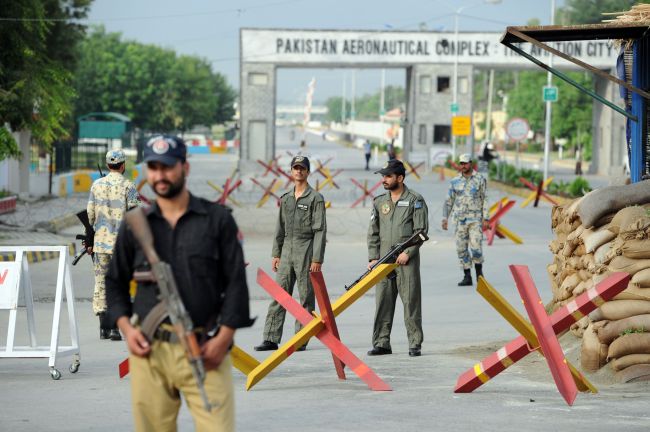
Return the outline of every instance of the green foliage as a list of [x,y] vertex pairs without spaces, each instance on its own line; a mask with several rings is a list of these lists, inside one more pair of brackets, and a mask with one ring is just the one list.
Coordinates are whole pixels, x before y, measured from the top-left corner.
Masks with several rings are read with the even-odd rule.
[[582,196],[591,191],[591,189],[588,181],[582,177],[576,177],[570,184],[568,187],[568,192],[569,196],[574,197],[578,197]]
[[135,125],[146,130],[166,131],[187,130],[196,125],[209,125],[229,120],[234,113],[233,104],[236,95],[223,76],[212,71],[211,66],[206,60],[191,56],[177,56],[174,51],[130,41],[122,41],[119,33],[106,33],[102,27],[97,27],[81,45],[80,58],[75,79],[75,86],[79,96],[75,108],[75,116],[98,111],[115,111],[129,116]]
[[[502,162],[498,164],[492,161],[489,166],[489,179],[496,180],[511,186],[520,187],[524,187],[519,179],[523,177],[536,186],[543,180],[543,175],[541,171],[526,168],[518,169],[513,165]],[[582,196],[591,190],[588,181],[581,177],[576,177],[572,182],[558,181],[552,181],[546,190],[551,194],[569,197],[578,197]]]
[[608,12],[617,12],[629,10],[634,4],[641,3],[648,3],[648,1],[630,0],[566,0],[564,7],[556,9],[556,24],[560,25],[583,24],[590,24],[601,23],[603,19],[608,18],[601,14]]
[[629,334],[640,333],[644,333],[645,331],[644,327],[642,326],[639,328],[629,328],[620,333],[620,336],[623,336]]
[[[380,106],[381,92],[379,91],[371,95],[365,95],[355,99],[355,120],[378,120],[380,113]],[[384,101],[385,110],[388,111],[396,107],[400,107],[404,105],[406,99],[404,87],[388,86],[384,88],[384,93],[385,103]],[[327,120],[332,121],[341,122],[342,116],[342,97],[331,97],[326,100],[325,104],[328,109]],[[349,119],[351,112],[351,101],[346,98],[346,118]]]
[[[30,129],[34,138],[47,146],[57,139],[67,137],[74,94],[71,84],[70,68],[74,67],[76,44],[83,35],[84,27],[66,20],[70,18],[85,18],[91,0],[25,0],[3,3],[2,16],[26,19],[11,21],[4,21],[0,28],[0,125],[9,124],[12,131]],[[0,158],[18,157],[15,141],[4,131],[0,139]],[[54,20],[43,20],[47,17]]]
[[0,161],[9,158],[13,158],[17,159],[21,157],[21,153],[17,144],[10,132],[4,127],[0,126]]

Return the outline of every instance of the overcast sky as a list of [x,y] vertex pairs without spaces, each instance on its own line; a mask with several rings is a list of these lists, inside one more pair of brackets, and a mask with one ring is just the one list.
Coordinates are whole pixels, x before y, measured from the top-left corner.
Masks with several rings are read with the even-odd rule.
[[[214,70],[223,73],[234,87],[239,87],[239,29],[243,27],[276,28],[379,30],[417,30],[421,28],[437,31],[453,32],[455,11],[463,7],[459,20],[459,31],[490,31],[501,32],[509,25],[525,25],[530,18],[538,18],[542,24],[550,24],[551,0],[502,0],[500,4],[489,4],[485,1],[475,0],[452,1],[428,0],[242,0],[221,1],[205,0],[94,0],[89,16],[89,24],[103,24],[108,32],[121,32],[124,38],[174,49],[177,53],[197,55],[211,62]],[[347,80],[348,96],[350,91],[352,73],[348,70],[300,69],[296,70],[282,69],[278,72],[278,100],[282,103],[302,104],[310,77],[316,77],[315,102],[321,102],[331,96],[341,96],[344,76]],[[374,93],[380,86],[380,70],[361,70],[356,73],[356,94]],[[387,70],[387,84],[405,86],[405,70]],[[557,0],[556,7],[563,6],[564,0]]]

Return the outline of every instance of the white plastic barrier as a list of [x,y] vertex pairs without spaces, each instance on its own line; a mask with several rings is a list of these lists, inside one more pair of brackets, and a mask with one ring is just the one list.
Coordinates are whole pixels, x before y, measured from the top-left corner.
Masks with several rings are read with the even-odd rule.
[[[0,309],[9,310],[9,319],[6,346],[0,346],[0,358],[49,358],[49,374],[55,380],[60,379],[61,374],[56,367],[57,357],[62,357],[72,356],[72,362],[69,367],[70,373],[76,373],[80,365],[80,355],[78,331],[74,303],[74,292],[70,270],[68,251],[66,246],[5,246],[0,248],[0,253],[15,253],[15,262],[0,262]],[[53,316],[50,342],[49,346],[41,346],[37,345],[34,315],[34,301],[28,261],[24,255],[28,252],[59,252],[59,258]],[[27,315],[27,322],[30,346],[15,346],[15,338],[19,296],[22,292]],[[59,346],[59,328],[63,298],[64,285],[69,324],[71,346]]]

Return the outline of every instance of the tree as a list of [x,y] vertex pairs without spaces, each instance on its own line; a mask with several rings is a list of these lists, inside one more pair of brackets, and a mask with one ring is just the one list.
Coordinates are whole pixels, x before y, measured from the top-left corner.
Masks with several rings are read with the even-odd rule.
[[601,23],[606,17],[601,14],[608,12],[617,12],[629,10],[634,4],[641,3],[648,3],[648,1],[630,0],[566,0],[564,7],[556,9],[556,23],[560,25],[589,24]]
[[[355,99],[355,119],[360,120],[378,120],[380,113],[380,107],[381,93],[379,91],[373,94],[360,97]],[[387,111],[396,107],[401,107],[405,105],[406,96],[404,88],[395,86],[386,86],[384,89],[384,102],[385,110]],[[325,103],[328,109],[327,119],[331,121],[341,121],[342,111],[341,112],[342,102],[342,97],[329,97]],[[346,99],[346,108],[347,118],[350,118],[351,106],[351,101]]]
[[[69,121],[74,93],[70,83],[71,79],[70,68],[74,67],[75,45],[83,35],[84,27],[65,20],[69,18],[84,18],[91,0],[24,0],[19,2],[5,2],[0,16],[12,19],[3,22],[0,28],[0,112],[0,126],[8,124],[12,131],[30,129],[34,138],[48,146],[56,139],[69,135],[65,124]],[[0,160],[9,157],[19,157],[20,152],[11,134],[6,130],[0,132]]]
[[106,33],[102,27],[98,27],[89,35],[81,46],[80,60],[75,79],[76,90],[79,96],[75,108],[76,116],[97,111],[115,111],[129,116],[134,124],[142,129],[154,131],[185,131],[196,125],[209,125],[230,119],[234,113],[233,104],[236,94],[221,74],[214,73],[208,61],[192,56],[177,56],[174,51],[132,41],[122,41],[119,33]]

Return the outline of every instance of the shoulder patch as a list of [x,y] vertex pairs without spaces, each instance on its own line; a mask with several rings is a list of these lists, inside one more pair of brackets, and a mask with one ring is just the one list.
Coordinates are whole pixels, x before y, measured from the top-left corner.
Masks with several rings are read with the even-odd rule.
[[417,209],[423,208],[423,201],[419,199],[415,201],[414,208]]

